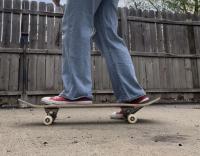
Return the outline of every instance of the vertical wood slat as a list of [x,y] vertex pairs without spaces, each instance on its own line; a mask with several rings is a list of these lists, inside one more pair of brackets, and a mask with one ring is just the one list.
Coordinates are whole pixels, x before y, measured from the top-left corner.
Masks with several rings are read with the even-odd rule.
[[[164,30],[163,32],[164,28],[163,24],[156,24],[156,32],[157,42],[156,46],[157,48],[157,52],[164,52],[165,51],[164,46]],[[160,12],[156,12],[156,17],[157,19],[161,19],[162,17],[162,13]]]
[[[46,38],[45,40],[46,36],[45,38],[46,32],[46,16],[39,16],[39,20],[37,21],[39,21],[38,26],[39,24],[38,29],[38,49],[45,49],[46,47],[46,41],[45,43]],[[46,11],[46,3],[44,2],[39,2],[39,11],[44,12]]]
[[[22,34],[28,34],[29,32],[29,15],[22,14],[21,21],[21,32],[20,37],[22,37]],[[24,79],[24,65],[25,67],[24,62],[23,58],[24,59],[23,57],[25,57],[21,55],[20,57],[19,76],[19,90],[23,90],[24,82],[25,84]],[[22,9],[27,10],[29,10],[29,1],[27,0],[23,0],[22,3]],[[29,88],[30,85],[28,83],[29,83],[29,79],[27,83],[26,83],[28,88]],[[28,68],[29,71],[29,65],[27,65],[28,67],[26,69]],[[28,80],[29,78],[29,73],[28,75]],[[29,61],[24,61],[27,62]]]
[[[18,14],[12,14],[12,34],[11,43],[11,47],[15,47],[19,48],[20,46],[19,42],[20,32],[20,19],[21,21],[20,16],[22,15]],[[13,3],[13,9],[21,9],[21,0],[14,0]]]
[[[3,27],[2,46],[5,47],[9,47],[10,45],[11,29],[11,13],[4,13],[3,20]],[[12,7],[12,0],[7,0],[5,1],[4,2],[4,8],[9,9],[13,8]]]
[[128,33],[129,35],[128,28],[128,22],[127,18],[128,14],[128,9],[126,8],[120,8],[119,11],[120,9],[121,24],[121,33],[122,37],[124,40],[128,48],[129,48],[129,36]]
[[37,83],[37,72],[36,74],[37,68],[37,55],[29,55],[28,60],[28,75],[27,73],[28,77],[28,90],[31,91],[36,90],[37,86],[36,87]]
[[37,64],[36,75],[37,75],[36,80],[37,88],[35,89],[40,90],[45,90],[46,84],[46,57],[43,55],[39,55],[37,58]]
[[[144,52],[149,52],[153,51],[151,49],[151,41],[150,26],[152,24],[148,23],[142,23],[142,30],[143,40]],[[142,13],[142,17],[147,18],[149,17],[149,12],[146,10],[145,9]]]
[[[50,49],[54,48],[55,47],[54,43],[55,37],[54,35],[56,34],[52,32],[54,32],[54,17],[47,17],[47,48]],[[52,3],[48,3],[50,4],[47,4],[47,11],[50,12],[54,12],[54,7]]]
[[[3,18],[3,13],[0,13],[0,46],[2,46],[1,40],[2,32],[3,23],[3,19],[2,16]],[[3,2],[4,1],[0,0],[0,9],[3,9]]]
[[12,54],[14,55],[10,55],[10,66],[8,72],[9,70],[9,80],[8,89],[12,91],[18,91],[19,79],[18,81],[19,75],[19,60],[20,56],[16,54]]
[[[134,36],[135,40],[135,44],[136,48],[135,46],[136,51],[140,52],[144,52],[144,44],[143,39],[144,41],[143,33],[142,22],[134,22],[135,24],[133,25],[135,25],[134,29],[135,33],[135,38]],[[137,10],[136,12],[136,16],[141,17],[142,17],[142,12],[141,10]]]
[[55,56],[55,59],[54,62],[55,60],[54,65],[54,89],[57,90],[62,90],[63,89],[63,85],[61,76],[62,72],[61,69],[62,71],[61,64],[61,59],[62,61],[61,56]]
[[[10,60],[9,77],[9,86],[8,84],[9,90],[13,91],[17,91],[19,88],[19,74],[20,60],[20,56],[17,54],[14,54],[10,55]],[[12,20],[11,25],[12,23],[12,29],[11,42],[10,47],[15,47],[19,48],[20,46],[19,42],[20,32],[20,14],[12,14]],[[21,7],[21,2],[20,0],[16,0],[14,1],[13,2],[13,9],[20,9]]]
[[[129,21],[129,28],[130,42],[130,51],[132,54],[132,51],[136,51],[136,47],[135,34],[135,24],[136,22]],[[136,10],[134,8],[130,8],[129,11],[129,16],[135,16],[136,14]]]
[[4,91],[8,91],[9,89],[9,78],[10,62],[10,55],[6,54],[1,54],[0,57],[0,90]]
[[[22,33],[27,33],[28,35],[29,31],[29,15],[25,14],[22,14],[22,17],[21,30]],[[29,10],[29,1],[27,0],[23,0],[22,3],[22,9],[27,10]]]
[[[55,49],[59,49],[58,48],[60,49],[62,46],[62,19],[57,17],[55,17],[55,24],[53,34],[54,32],[54,39],[53,44]],[[56,14],[57,13],[63,13],[64,9],[65,8],[57,7],[55,9]]]
[[[29,40],[30,38],[29,47],[33,49],[37,49],[37,42],[38,44],[37,39],[37,32],[38,34],[37,29],[37,15],[30,15],[30,35]],[[35,1],[31,1],[30,8],[31,11],[37,11],[37,2]]]
[[[198,26],[194,26],[194,35],[195,39],[194,37],[196,48],[196,53],[199,54],[200,54],[200,43],[199,45],[200,41],[200,27]],[[196,20],[200,21],[200,16],[196,16],[194,17],[195,19]]]

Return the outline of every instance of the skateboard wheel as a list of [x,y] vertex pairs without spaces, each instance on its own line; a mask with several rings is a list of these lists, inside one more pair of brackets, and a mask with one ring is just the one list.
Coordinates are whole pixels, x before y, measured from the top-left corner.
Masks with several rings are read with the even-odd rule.
[[47,126],[52,124],[54,120],[52,116],[46,116],[44,119],[44,124],[47,125]]
[[129,114],[127,117],[127,119],[128,123],[132,124],[136,123],[138,119],[137,118],[137,117],[132,114]]

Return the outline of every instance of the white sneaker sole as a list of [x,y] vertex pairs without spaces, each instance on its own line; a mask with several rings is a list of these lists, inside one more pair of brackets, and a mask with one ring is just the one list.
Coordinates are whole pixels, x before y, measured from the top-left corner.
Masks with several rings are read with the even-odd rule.
[[62,105],[77,104],[92,104],[92,101],[68,101],[70,102],[64,101],[54,101],[49,99],[52,97],[45,97],[41,99],[41,102],[45,104],[52,105]]
[[113,112],[110,116],[110,120],[111,119],[121,120],[124,119],[124,115],[122,114],[118,114],[117,112]]

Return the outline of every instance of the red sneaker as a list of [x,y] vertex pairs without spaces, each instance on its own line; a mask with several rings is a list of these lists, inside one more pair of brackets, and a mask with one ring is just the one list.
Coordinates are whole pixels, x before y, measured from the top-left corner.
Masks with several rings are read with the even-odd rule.
[[[133,105],[138,104],[138,106],[143,103],[149,101],[150,98],[148,96],[144,95],[144,96],[138,98],[132,101],[126,103],[135,104]],[[119,112],[113,112],[110,117],[112,119],[124,119],[124,113],[122,108]]]
[[70,100],[60,96],[56,96],[54,97],[45,97],[41,99],[41,103],[42,102],[46,104],[53,105],[60,105],[75,104],[92,104],[92,100],[88,98],[85,98],[85,97],[75,100]]
[[147,96],[145,95],[143,96],[138,98],[132,101],[126,103],[134,104],[138,104],[139,105],[150,100],[151,99]]

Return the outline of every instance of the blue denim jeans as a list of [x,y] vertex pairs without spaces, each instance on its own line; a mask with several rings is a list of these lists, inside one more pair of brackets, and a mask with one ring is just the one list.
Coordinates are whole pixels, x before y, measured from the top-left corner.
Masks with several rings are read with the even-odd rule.
[[146,94],[143,89],[139,84],[136,77],[135,71],[130,54],[123,40],[118,36],[117,31],[118,19],[117,12],[118,0],[66,0],[66,7],[63,19],[63,52],[62,73],[62,77],[64,85],[64,90],[59,95],[66,98],[72,100],[78,99],[82,97],[93,98],[92,91],[91,66],[91,38],[93,37],[96,44],[106,61],[107,66],[112,84],[113,90],[118,102],[131,101]]

